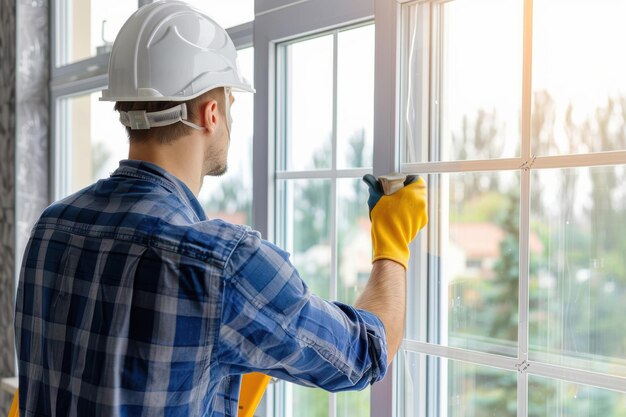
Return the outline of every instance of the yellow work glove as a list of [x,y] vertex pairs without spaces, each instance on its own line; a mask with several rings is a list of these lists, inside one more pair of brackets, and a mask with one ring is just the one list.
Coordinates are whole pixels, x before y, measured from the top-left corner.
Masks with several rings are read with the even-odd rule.
[[384,195],[382,186],[374,175],[368,174],[362,178],[369,188],[369,196],[368,203],[372,225],[371,232],[373,251],[373,257],[372,262],[382,259],[389,259],[401,264],[407,269],[409,257],[409,245],[418,233],[428,222],[428,217],[426,201],[426,183],[420,176],[408,176],[404,183],[404,187],[390,195]]

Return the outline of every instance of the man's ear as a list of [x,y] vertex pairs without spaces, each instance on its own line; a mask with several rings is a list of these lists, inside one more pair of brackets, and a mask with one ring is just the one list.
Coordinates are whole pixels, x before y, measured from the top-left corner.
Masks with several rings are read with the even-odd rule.
[[200,105],[199,111],[201,124],[211,133],[214,132],[218,121],[219,113],[218,104],[216,100],[212,99]]

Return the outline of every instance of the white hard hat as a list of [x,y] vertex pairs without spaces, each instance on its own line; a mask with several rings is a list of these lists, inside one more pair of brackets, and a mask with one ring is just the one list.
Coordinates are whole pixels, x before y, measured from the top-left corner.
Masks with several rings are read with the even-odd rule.
[[109,64],[109,80],[108,89],[103,90],[100,101],[187,101],[217,87],[229,87],[236,91],[255,92],[254,88],[240,74],[237,63],[237,51],[227,32],[208,16],[202,12],[181,1],[159,1],[147,5],[136,11],[125,23],[118,34],[112,48]]

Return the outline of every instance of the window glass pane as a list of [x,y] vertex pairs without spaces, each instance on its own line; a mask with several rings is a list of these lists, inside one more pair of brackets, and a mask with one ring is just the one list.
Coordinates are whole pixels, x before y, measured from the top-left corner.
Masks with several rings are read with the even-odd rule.
[[405,21],[402,30],[402,39],[404,62],[401,68],[403,86],[398,93],[403,104],[401,123],[402,162],[417,162],[428,161],[430,144],[428,139],[430,130],[430,87],[431,83],[430,74],[430,55],[431,41],[430,20],[432,5],[429,3],[420,2],[403,6],[402,14]]
[[370,417],[370,393],[371,389],[369,387],[361,391],[338,393],[336,398],[337,406],[337,417]]
[[553,379],[529,375],[529,394],[528,417],[535,417],[626,417],[626,394],[594,387],[566,382]]
[[331,181],[323,179],[303,179],[299,180],[278,181],[278,198],[283,201],[284,219],[282,219],[284,246],[292,255],[292,261],[302,278],[314,293],[326,299],[330,297],[330,266],[331,262],[330,229]]
[[404,405],[407,416],[415,416],[419,415],[416,411],[424,406],[419,402],[420,396],[417,391],[428,382],[425,378],[427,374],[425,366],[428,366],[428,371],[436,378],[437,386],[431,388],[438,392],[438,401],[429,405],[430,411],[427,415],[454,417],[486,417],[490,416],[505,417],[517,417],[517,376],[515,372],[423,355],[412,352],[407,352],[405,368],[398,371],[404,375]]
[[[430,160],[453,160],[486,159],[518,156],[521,134],[520,121],[522,82],[522,46],[523,0],[458,0],[433,7],[433,33],[441,35],[442,39],[428,39],[429,34],[423,31],[423,20],[430,21],[422,5],[417,5],[410,9],[409,50],[407,55],[408,69],[406,113],[406,162],[422,162]],[[422,78],[428,75],[424,73],[424,60],[418,57],[429,50],[429,44],[442,46],[436,51],[440,56],[431,66],[431,77],[434,81],[430,111],[441,119],[437,124],[438,142],[429,154],[423,150],[424,117],[428,118],[423,93],[430,84]]]
[[[429,248],[431,270],[419,268],[418,282],[424,280],[429,283],[438,283],[440,294],[432,302],[438,303],[438,331],[431,335],[430,342],[456,347],[513,356],[517,356],[519,255],[519,172],[502,172],[498,173],[472,173],[429,175],[430,200],[429,227],[428,235],[438,234],[438,248]],[[409,319],[408,323],[415,323],[407,328],[407,337],[420,339],[420,323]],[[418,315],[419,303],[411,303],[409,315]],[[409,294],[409,300],[416,296]]]
[[[231,108],[231,114],[233,121],[228,161],[228,170],[225,175],[218,177],[205,177],[199,198],[209,218],[221,218],[235,224],[250,224],[252,220],[252,180],[253,94],[241,92],[234,92],[235,101]],[[253,80],[253,47],[238,51],[240,71],[245,78]]]
[[599,372],[626,376],[626,269],[626,173],[626,165],[609,167],[539,170],[532,177],[533,200],[531,217],[533,233],[547,250],[541,253],[531,253],[531,282],[530,291],[531,313],[529,318],[531,359],[564,366],[583,368]]
[[626,54],[616,52],[623,50],[623,41],[626,37],[626,27],[623,22],[626,11],[626,2],[611,0],[596,0],[591,8],[589,2],[565,0],[545,0],[534,3],[533,46],[533,78],[532,145],[534,154],[572,154],[626,149],[626,137],[623,133],[626,120]]
[[61,140],[59,148],[60,153],[56,162],[63,171],[63,175],[57,180],[64,182],[59,188],[63,194],[70,194],[87,186],[101,178],[105,178],[118,167],[119,160],[128,158],[128,141],[125,129],[118,119],[118,113],[114,112],[112,103],[99,101],[100,91],[83,95],[71,97],[59,100],[59,120],[60,134],[57,140]]
[[286,169],[291,170],[303,170],[325,168],[331,168],[332,154],[331,143],[333,128],[333,35],[328,35],[292,44],[286,47],[286,107],[285,111],[286,139],[285,147]]
[[460,0],[443,4],[443,64],[441,84],[443,88],[442,113],[441,160],[484,159],[518,155],[521,133],[519,118],[521,103],[521,91],[523,2],[519,0],[494,1],[490,0]]
[[230,0],[226,1],[222,0],[184,0],[188,3],[202,10],[224,28],[228,28],[252,21],[254,20],[254,0]]
[[374,88],[374,24],[338,33],[337,102],[337,160],[338,168],[372,167]]
[[371,226],[367,201],[369,194],[366,186],[361,179],[337,179],[338,213],[337,229],[338,263],[338,300],[349,304],[353,304],[368,282],[371,270],[372,251],[370,234]]
[[57,65],[60,66],[68,64],[110,51],[113,42],[119,30],[130,15],[137,10],[138,2],[126,0],[110,0],[106,1],[86,0],[59,0],[57,23],[59,29],[57,33],[58,39]]
[[[371,269],[371,249],[370,224],[367,205],[368,190],[360,178],[339,178],[331,168],[366,168],[372,166],[374,26],[368,25],[341,30],[283,45],[279,48],[277,106],[277,171],[289,171],[289,179],[277,180],[276,192],[277,200],[276,227],[278,243],[292,253],[292,261],[311,290],[325,299],[335,298],[352,305],[367,282]],[[332,416],[369,417],[370,390],[330,395],[324,391],[285,384],[285,416]],[[322,179],[310,179],[310,174],[297,171],[328,170]]]
[[292,390],[292,396],[290,397],[292,402],[290,408],[288,404],[288,410],[287,415],[293,417],[328,417],[329,413],[329,399],[331,394],[323,390],[310,388],[292,384],[287,388]]

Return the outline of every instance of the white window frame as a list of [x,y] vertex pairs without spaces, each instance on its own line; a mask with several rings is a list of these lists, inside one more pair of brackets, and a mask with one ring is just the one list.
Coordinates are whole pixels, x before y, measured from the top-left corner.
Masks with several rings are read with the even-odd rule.
[[[277,145],[275,151],[277,165],[274,172],[274,181],[288,180],[311,179],[321,179],[330,181],[330,212],[328,216],[330,233],[329,240],[329,245],[331,249],[330,270],[330,284],[329,299],[333,300],[337,299],[338,273],[337,269],[338,197],[338,179],[360,179],[366,174],[372,173],[372,167],[346,168],[337,168],[338,147],[337,124],[337,102],[338,98],[337,83],[338,75],[339,34],[344,31],[354,30],[364,26],[372,25],[374,21],[370,19],[303,37],[281,42],[276,44],[276,95],[277,115],[276,119],[275,138]],[[279,80],[286,80],[288,69],[287,47],[293,44],[322,36],[333,36],[333,108],[331,146],[332,159],[330,168],[305,170],[289,169],[283,147],[288,140],[287,133],[283,131],[287,110],[285,83]],[[288,225],[291,221],[293,214],[285,211],[279,201],[282,196],[276,195],[274,218],[286,220],[282,222],[276,222],[275,239],[281,246],[285,247]],[[337,409],[337,399],[336,394],[329,394],[329,417],[336,417]],[[274,415],[282,417],[290,415],[286,412]],[[283,399],[289,402],[289,393]],[[289,392],[290,386],[282,386]]]
[[[277,47],[282,42],[371,20],[375,16],[375,34],[376,51],[375,55],[374,118],[374,148],[373,173],[379,175],[390,172],[399,167],[397,139],[396,56],[396,16],[399,11],[396,3],[386,0],[256,0],[254,32],[255,46],[255,86],[257,93],[255,97],[254,146],[254,175],[255,183],[253,190],[255,228],[268,240],[275,241],[277,235],[274,214],[277,208],[275,182],[277,178],[288,178],[290,174],[275,172],[276,163],[277,135],[276,123],[278,110],[276,77]],[[393,365],[384,380],[372,386],[371,393],[370,416],[375,417],[390,417],[394,411],[394,369]],[[272,403],[278,408],[285,402],[280,390],[274,390]],[[274,415],[270,405],[266,415]]]
[[[528,376],[533,375],[626,393],[626,378],[533,361],[528,359],[529,274],[530,184],[532,171],[538,169],[590,167],[626,164],[626,150],[574,155],[538,156],[531,154],[531,140],[533,0],[524,0],[523,34],[522,131],[521,156],[514,158],[483,160],[406,163],[400,164],[400,171],[405,174],[438,174],[486,171],[518,171],[520,175],[520,224],[518,346],[516,357],[509,357],[406,339],[403,342],[403,348],[411,352],[422,354],[424,365],[432,358],[443,358],[468,363],[492,367],[517,373],[517,416],[524,417],[528,416]],[[438,9],[444,3],[451,0],[397,0],[394,6],[399,24],[397,43],[401,47],[395,61],[399,63],[399,71],[395,74],[402,87],[396,91],[404,91],[407,85],[404,70],[408,49],[408,6],[419,3],[430,7],[430,21],[422,24],[436,26],[440,23]],[[441,80],[437,65],[440,48],[435,38],[431,44],[427,59],[429,74],[424,85],[429,86],[427,112],[422,117],[431,144],[435,147],[439,144],[439,115],[435,103],[438,99]],[[420,371],[417,396],[423,400],[417,413],[419,417],[445,415],[445,411],[438,408],[441,399],[436,389],[426,388],[441,386],[436,372],[427,372],[427,366],[420,366]],[[409,282],[422,294],[427,294],[428,307],[422,306],[418,315],[422,318],[423,330],[438,331],[439,327],[436,304],[442,290],[425,282]],[[425,260],[413,259],[409,269],[409,279],[415,281],[415,277],[427,275],[417,270],[424,267]],[[400,388],[396,397],[399,408],[406,402]],[[430,246],[436,247],[437,232],[428,236]],[[404,382],[403,375],[398,375],[398,387],[403,387]],[[440,28],[429,28],[428,33],[437,33]],[[431,210],[431,217],[436,214],[436,210]],[[419,249],[411,252],[420,253]]]

